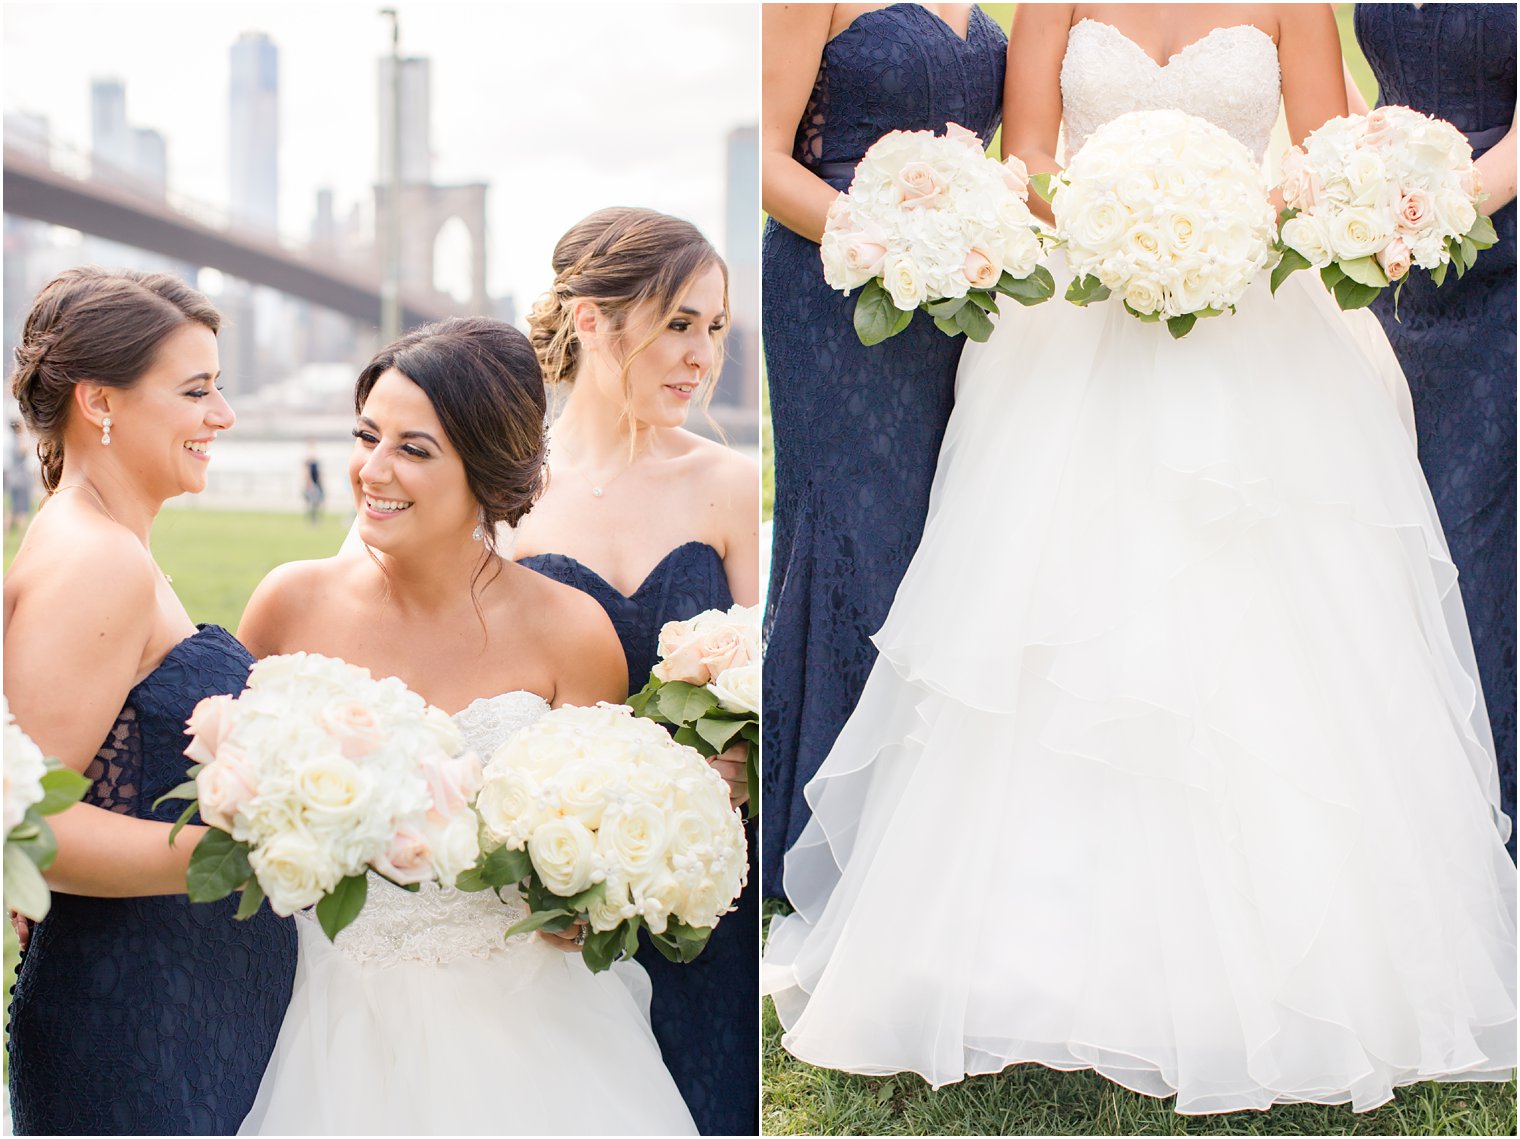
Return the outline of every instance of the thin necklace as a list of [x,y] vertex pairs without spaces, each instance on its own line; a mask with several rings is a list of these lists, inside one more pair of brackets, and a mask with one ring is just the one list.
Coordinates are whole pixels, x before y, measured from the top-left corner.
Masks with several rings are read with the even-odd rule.
[[[97,492],[87,484],[79,483],[59,486],[52,492],[55,494],[68,489],[79,489],[89,494],[97,503],[108,518],[120,525],[122,524],[116,519]],[[161,569],[154,560],[155,568],[169,585],[173,584],[173,577]]]
[[605,489],[629,470],[632,464],[630,463],[610,478],[599,484],[595,482],[576,467],[576,473],[590,486],[592,495],[598,498],[603,497]]

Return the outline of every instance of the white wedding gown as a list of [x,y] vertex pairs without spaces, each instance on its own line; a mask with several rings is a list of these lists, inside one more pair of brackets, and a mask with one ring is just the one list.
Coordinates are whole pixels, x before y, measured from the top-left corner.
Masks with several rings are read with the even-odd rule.
[[[1024,1061],[1097,1072],[1140,1093],[1177,1096],[1178,1112],[1207,1113],[1301,1101],[1377,1107],[1400,1085],[1426,1079],[1505,1080],[1515,1064],[1515,868],[1506,855],[1492,744],[1454,571],[1405,420],[1407,389],[1381,333],[1335,308],[1313,273],[1299,273],[1270,298],[1264,274],[1233,315],[1200,322],[1181,342],[1109,304],[1005,306],[991,340],[966,345],[922,543],[876,641],[881,655],[857,708],[807,792],[814,818],[785,859],[785,888],[798,913],[773,923],[761,973],[797,1058],[861,1074],[915,1071],[936,1086]],[[1113,27],[1085,20],[1071,30],[1061,76],[1068,151],[1119,112],[1176,106],[1212,120],[1261,155],[1278,110],[1279,69],[1271,38],[1249,26],[1216,30],[1160,68]]]
[[[298,916],[299,958],[291,1002],[255,1103],[239,1134],[695,1134],[694,1122],[664,1064],[648,1023],[648,978],[637,963],[622,963],[594,976],[576,954],[565,954],[534,935],[502,936],[526,911],[500,902],[491,892],[463,893],[427,885],[412,894],[371,875],[368,901],[358,918],[331,943],[309,910]],[[469,746],[483,757],[549,709],[536,693],[514,692],[475,702],[455,717]]]

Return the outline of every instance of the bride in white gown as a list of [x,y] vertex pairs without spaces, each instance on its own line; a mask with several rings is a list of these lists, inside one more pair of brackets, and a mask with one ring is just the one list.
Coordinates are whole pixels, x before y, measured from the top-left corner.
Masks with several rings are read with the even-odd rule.
[[[327,560],[283,565],[264,580],[250,602],[238,635],[256,656],[304,650],[341,658],[381,676],[397,676],[430,702],[453,713],[470,747],[485,760],[509,736],[555,706],[624,698],[627,673],[620,644],[602,608],[586,595],[505,560],[495,550],[496,523],[515,524],[537,495],[544,461],[544,389],[537,360],[524,335],[500,321],[462,318],[419,329],[378,354],[358,380],[354,454],[350,466],[362,546]],[[696,1132],[649,1027],[647,977],[635,962],[593,976],[569,937],[503,935],[525,912],[486,893],[461,893],[428,885],[409,893],[373,875],[363,913],[331,944],[309,912],[298,916],[299,956],[292,1000],[243,1134],[657,1134]]]
[[[1140,1093],[1177,1096],[1177,1111],[1198,1114],[1300,1101],[1377,1107],[1400,1085],[1424,1079],[1504,1080],[1515,1064],[1515,870],[1506,853],[1491,740],[1456,579],[1400,406],[1403,381],[1383,339],[1337,311],[1311,273],[1298,274],[1273,298],[1261,279],[1232,316],[1202,322],[1180,342],[1105,302],[1083,310],[1058,300],[1069,278],[1057,265],[1058,299],[1034,310],[1006,304],[990,342],[966,346],[923,541],[876,641],[881,655],[856,711],[806,793],[815,817],[786,858],[785,887],[797,913],[773,922],[762,971],[797,1058],[862,1074],[915,1071],[936,1086],[1024,1061],[1097,1072]],[[1174,106],[1204,116],[1262,155],[1283,94],[1295,138],[1344,109],[1333,17],[1321,6],[1110,6],[1087,19],[1082,6],[1020,5],[1011,46],[1005,135],[1034,169],[1050,169],[1061,122],[1069,155],[1103,122],[1128,110]]]

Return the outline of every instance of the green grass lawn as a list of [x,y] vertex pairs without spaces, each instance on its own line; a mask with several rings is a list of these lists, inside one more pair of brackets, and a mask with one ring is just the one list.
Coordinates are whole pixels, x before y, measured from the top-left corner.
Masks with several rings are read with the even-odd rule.
[[[315,527],[297,513],[271,513],[168,508],[161,513],[153,529],[153,551],[160,566],[174,578],[174,588],[194,621],[221,625],[234,632],[250,594],[272,568],[287,561],[329,556],[339,549],[351,520],[349,514],[325,515]],[[4,537],[4,563],[7,570],[20,542],[20,532]]]
[[[1391,1104],[1360,1115],[1344,1107],[1287,1104],[1267,1111],[1184,1117],[1171,1110],[1171,1102],[1130,1092],[1090,1072],[1063,1073],[1034,1064],[1017,1065],[995,1075],[975,1077],[936,1091],[915,1074],[867,1078],[809,1066],[794,1059],[781,1048],[781,1028],[770,998],[764,998],[762,1020],[762,1133],[768,1135],[1136,1135],[1449,1135],[1500,1136],[1516,1134],[1516,1083],[1428,1083],[1400,1089]],[[780,904],[767,899],[767,914],[776,911]]]

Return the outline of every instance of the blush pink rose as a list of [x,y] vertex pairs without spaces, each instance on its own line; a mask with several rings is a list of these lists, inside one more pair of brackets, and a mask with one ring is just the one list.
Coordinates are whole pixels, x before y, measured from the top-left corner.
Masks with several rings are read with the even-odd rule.
[[961,125],[953,122],[947,122],[944,137],[948,140],[960,142],[978,153],[982,152],[984,148],[979,137],[976,133]]
[[747,639],[731,626],[720,626],[705,633],[701,639],[702,663],[709,673],[709,680],[732,668],[748,664],[751,659],[751,649]]
[[378,722],[372,710],[362,702],[349,700],[341,700],[328,704],[322,711],[321,722],[326,731],[336,739],[345,758],[352,759],[366,755],[380,746],[383,741]]
[[1397,224],[1400,229],[1416,232],[1422,230],[1434,221],[1434,204],[1430,195],[1422,189],[1416,188],[1408,191],[1401,199],[1398,209]]
[[230,832],[238,808],[255,794],[256,788],[243,766],[241,750],[227,747],[222,758],[210,763],[198,773],[195,780],[199,812],[203,821],[208,825]]
[[1284,203],[1301,211],[1311,210],[1317,202],[1320,186],[1318,175],[1309,167],[1306,154],[1301,148],[1294,146],[1285,154],[1282,165],[1282,179],[1281,186]]
[[1401,279],[1408,273],[1411,263],[1410,250],[1402,238],[1395,237],[1387,246],[1376,254],[1376,259],[1391,282]]
[[193,737],[184,754],[193,761],[199,763],[208,763],[213,761],[224,740],[236,725],[238,711],[235,698],[225,694],[204,698],[196,706],[187,723],[187,733]]
[[1029,176],[1026,164],[1016,155],[1011,155],[1002,163],[1002,173],[1005,183],[1012,192],[1022,197],[1027,197]]
[[928,163],[915,161],[906,163],[896,177],[895,181],[900,197],[900,204],[906,209],[926,208],[941,205],[946,188],[940,177]]
[[846,236],[842,242],[842,249],[846,265],[853,275],[858,274],[868,279],[878,275],[888,247],[884,238],[878,232],[862,231]]
[[839,193],[834,201],[830,206],[826,216],[826,224],[828,228],[845,229],[852,229],[856,226],[852,202],[846,193]]
[[443,815],[453,815],[464,809],[480,790],[483,783],[483,770],[479,758],[471,751],[425,764],[423,772],[432,798],[433,810]]
[[1392,136],[1392,128],[1386,107],[1379,107],[1372,110],[1366,117],[1364,126],[1363,143],[1369,145],[1379,145]]
[[989,289],[996,285],[1002,274],[1002,268],[994,253],[974,247],[967,254],[963,267],[964,275],[972,288]]
[[385,853],[375,860],[374,866],[377,871],[399,885],[406,885],[430,880],[435,876],[432,864],[432,848],[424,834],[409,826],[402,826],[393,837]]
[[711,672],[704,662],[701,636],[687,630],[684,638],[668,641],[662,630],[660,649],[663,659],[656,664],[652,670],[655,677],[664,682],[678,681],[699,686],[707,684],[712,678]]

